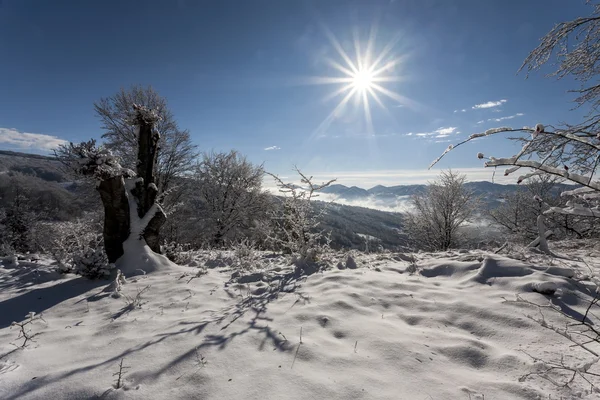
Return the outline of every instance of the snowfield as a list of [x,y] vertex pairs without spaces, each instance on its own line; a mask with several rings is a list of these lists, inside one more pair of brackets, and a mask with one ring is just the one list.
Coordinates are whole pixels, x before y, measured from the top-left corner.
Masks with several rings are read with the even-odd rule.
[[[118,299],[106,288],[110,282],[57,275],[47,258],[20,260],[17,266],[6,258],[0,269],[0,399],[282,399],[398,399],[435,400],[458,399],[600,399],[600,393],[579,377],[564,388],[571,375],[557,371],[543,374],[551,361],[575,367],[594,362],[589,372],[600,373],[594,357],[548,327],[565,325],[566,319],[552,310],[543,309],[545,325],[535,321],[541,315],[537,308],[517,300],[516,296],[541,305],[551,303],[573,316],[582,316],[597,287],[592,278],[600,256],[595,250],[561,249],[556,254],[570,254],[569,259],[551,258],[526,251],[498,254],[465,250],[437,254],[418,253],[414,261],[410,254],[354,254],[349,261],[344,254],[327,255],[331,269],[297,280],[282,256],[264,252],[253,262],[261,267],[241,274],[230,266],[230,253],[200,252],[186,269],[127,278]],[[10,323],[27,321],[29,312],[37,313],[26,327],[29,336],[36,334],[21,350],[20,328]],[[123,364],[121,388],[115,388],[121,359]]]

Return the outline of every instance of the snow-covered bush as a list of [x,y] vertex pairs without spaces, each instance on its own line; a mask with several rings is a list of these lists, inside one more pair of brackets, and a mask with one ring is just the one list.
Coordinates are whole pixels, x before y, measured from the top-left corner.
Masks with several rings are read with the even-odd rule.
[[428,250],[446,250],[457,245],[459,241],[460,228],[472,218],[478,210],[479,200],[472,191],[465,188],[466,176],[457,174],[450,171],[443,171],[438,180],[429,184],[425,192],[413,195],[410,199],[414,209],[406,215],[406,231],[412,244],[416,248]]
[[251,240],[247,239],[242,239],[240,242],[233,244],[234,265],[241,269],[249,270],[254,268],[259,257],[255,244]]
[[102,244],[102,240],[99,235],[97,238],[73,254],[72,262],[73,268],[73,272],[90,279],[104,279],[109,278],[113,269],[115,269],[115,265],[108,262],[108,260]]
[[277,176],[269,173],[275,180],[280,192],[284,195],[283,203],[277,214],[273,215],[274,231],[271,240],[275,247],[295,256],[300,265],[316,261],[319,253],[324,249],[323,241],[326,241],[326,236],[319,228],[321,216],[327,210],[324,208],[316,214],[311,201],[318,197],[318,192],[332,184],[336,179],[317,185],[312,182],[312,177],[305,176],[297,167],[296,171],[300,176],[300,186],[290,183],[285,183]]
[[162,245],[162,250],[164,254],[168,259],[177,264],[182,265],[188,264],[193,261],[193,254],[188,245],[183,244],[174,242],[167,242]]
[[13,247],[10,244],[6,243],[0,243],[0,257],[10,257],[15,256],[15,251]]
[[32,234],[32,240],[35,250],[51,255],[57,262],[59,272],[64,273],[72,272],[74,267],[73,260],[76,255],[84,252],[89,245],[96,242],[101,232],[101,226],[93,216],[86,218],[82,218],[71,221],[59,222],[40,222],[36,224]]

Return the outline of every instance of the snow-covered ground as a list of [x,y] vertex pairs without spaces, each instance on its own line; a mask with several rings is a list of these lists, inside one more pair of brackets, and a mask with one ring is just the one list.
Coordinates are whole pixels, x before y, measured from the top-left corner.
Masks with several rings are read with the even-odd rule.
[[[563,356],[565,365],[577,366],[591,360],[590,354],[529,317],[538,318],[538,309],[515,300],[515,295],[542,305],[550,302],[575,316],[585,312],[585,301],[596,287],[588,278],[600,259],[600,253],[593,250],[556,249],[570,259],[550,258],[525,251],[521,254],[509,249],[510,256],[466,251],[416,255],[416,269],[411,254],[354,255],[358,269],[345,269],[347,262],[342,254],[328,256],[333,268],[297,281],[290,274],[291,268],[283,257],[264,253],[254,261],[260,268],[244,273],[235,273],[225,254],[199,253],[187,271],[159,272],[127,279],[120,299],[112,296],[105,281],[90,281],[74,276],[63,277],[53,272],[48,259],[20,261],[18,267],[5,260],[0,270],[0,399],[8,399],[273,399],[465,399],[600,399],[580,377],[564,388],[534,374],[548,366],[532,357],[551,362]],[[35,312],[34,321],[24,327],[34,336],[25,349],[16,349],[24,340],[11,322],[24,322],[29,312]],[[565,319],[552,310],[545,312],[548,325],[564,326]],[[121,359],[124,367],[122,388],[114,389]],[[554,295],[542,295],[532,290],[547,281],[540,289],[558,289]],[[139,293],[140,307],[126,305]],[[207,273],[195,277],[201,266]],[[600,372],[596,364],[589,371]]]

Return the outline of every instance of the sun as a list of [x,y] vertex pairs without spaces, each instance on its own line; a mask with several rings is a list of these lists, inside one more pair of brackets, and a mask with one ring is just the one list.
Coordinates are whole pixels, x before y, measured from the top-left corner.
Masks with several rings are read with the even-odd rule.
[[373,85],[373,81],[374,77],[370,71],[366,69],[361,69],[352,75],[353,80],[352,82],[353,86],[357,91],[362,92],[372,89]]
[[400,81],[404,80],[398,74],[406,55],[397,56],[392,53],[400,38],[400,34],[393,38],[380,52],[375,53],[376,24],[372,28],[364,50],[358,37],[357,31],[354,31],[354,38],[353,42],[355,54],[351,56],[342,46],[333,33],[324,26],[322,28],[332,46],[339,57],[333,58],[325,58],[325,63],[337,72],[338,76],[322,76],[310,78],[306,83],[319,85],[326,84],[339,85],[336,89],[325,98],[326,101],[337,97],[342,97],[339,102],[314,132],[314,136],[325,133],[327,129],[346,107],[353,98],[355,104],[363,111],[368,135],[374,135],[374,131],[371,108],[372,100],[379,105],[383,110],[388,111],[384,99],[392,100],[395,106],[414,106],[415,102],[385,87],[387,83]]

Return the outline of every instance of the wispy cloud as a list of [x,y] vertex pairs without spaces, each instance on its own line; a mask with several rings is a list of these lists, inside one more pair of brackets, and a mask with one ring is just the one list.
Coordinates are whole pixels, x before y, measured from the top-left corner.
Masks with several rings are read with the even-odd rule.
[[468,110],[466,109],[462,109],[460,110],[454,110],[454,113],[462,112],[466,112]]
[[[416,133],[416,136],[423,137],[435,136],[437,138],[444,138],[450,135],[456,131],[457,127],[441,127],[436,130],[431,132],[428,132]],[[412,133],[408,134],[412,136]]]
[[282,149],[278,146],[272,146],[264,148],[265,151],[279,150]]
[[441,135],[448,135],[453,133],[457,128],[458,127],[448,127],[446,128],[440,128],[437,130],[435,132]]
[[523,113],[518,113],[513,115],[496,118],[487,119],[489,120],[487,121],[492,121],[499,122],[505,120],[514,119],[512,118],[520,117],[526,115]]
[[484,109],[497,107],[507,102],[507,100],[506,99],[502,99],[498,101],[490,101],[472,106],[472,109]]
[[67,141],[51,135],[33,133],[21,132],[13,128],[0,128],[0,144],[6,144],[21,149],[52,150],[60,145],[68,143]]

